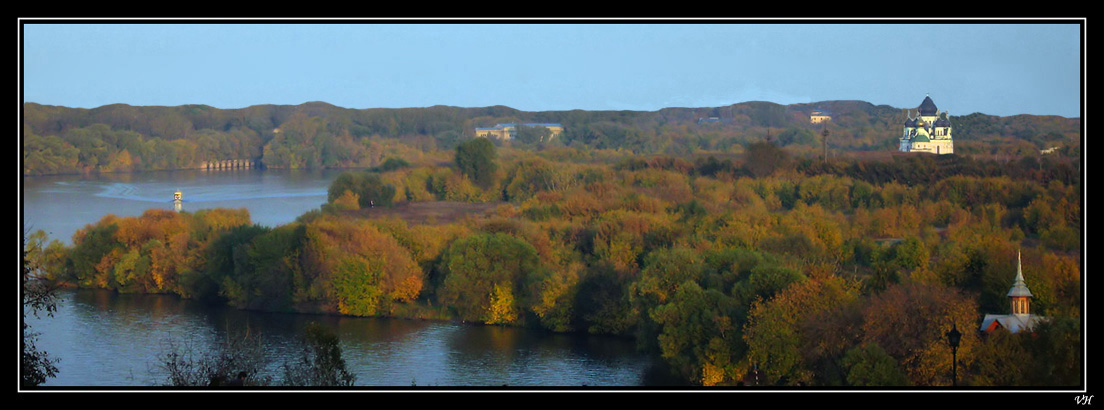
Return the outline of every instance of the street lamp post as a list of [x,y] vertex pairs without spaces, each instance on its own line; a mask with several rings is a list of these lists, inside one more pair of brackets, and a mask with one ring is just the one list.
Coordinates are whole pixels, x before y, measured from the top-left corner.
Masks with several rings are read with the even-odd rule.
[[957,349],[960,343],[962,334],[957,329],[957,325],[954,323],[952,329],[946,333],[950,347],[952,348],[952,385],[957,387]]

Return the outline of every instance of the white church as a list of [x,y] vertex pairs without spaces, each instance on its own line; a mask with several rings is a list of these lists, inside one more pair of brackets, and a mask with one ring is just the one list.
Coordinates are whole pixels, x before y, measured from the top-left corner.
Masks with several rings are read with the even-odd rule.
[[948,112],[940,112],[930,97],[926,96],[918,109],[918,115],[913,117],[910,109],[905,122],[903,134],[901,138],[899,152],[918,152],[938,154],[953,154],[953,142]]

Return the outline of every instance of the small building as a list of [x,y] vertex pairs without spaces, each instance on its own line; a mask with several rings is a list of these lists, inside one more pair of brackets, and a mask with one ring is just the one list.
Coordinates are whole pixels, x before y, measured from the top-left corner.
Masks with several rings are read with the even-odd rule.
[[700,126],[700,124],[713,123],[718,123],[722,122],[720,118],[718,117],[706,117],[702,118],[699,118],[697,122]]
[[816,124],[831,121],[832,117],[829,113],[825,111],[818,110],[816,111],[812,111],[810,115],[810,120],[811,124]]
[[[491,138],[501,140],[508,140],[513,139],[516,134],[519,124],[515,123],[499,123],[493,127],[479,128],[475,128],[475,133],[477,137]],[[563,132],[563,126],[558,123],[523,123],[519,126],[530,127],[543,127],[550,130],[552,138]]]
[[1024,280],[1019,252],[1017,258],[1017,274],[1013,284],[1007,295],[1010,299],[1011,305],[1011,314],[1004,315],[986,314],[983,320],[979,330],[983,332],[988,333],[1003,327],[1013,334],[1025,330],[1030,331],[1038,324],[1047,320],[1046,317],[1030,313],[1030,301],[1033,297]]
[[917,152],[939,154],[953,154],[953,138],[951,132],[951,125],[948,112],[940,112],[930,97],[926,96],[918,108],[918,116],[913,117],[910,110],[907,114],[903,132],[900,141],[899,152]]

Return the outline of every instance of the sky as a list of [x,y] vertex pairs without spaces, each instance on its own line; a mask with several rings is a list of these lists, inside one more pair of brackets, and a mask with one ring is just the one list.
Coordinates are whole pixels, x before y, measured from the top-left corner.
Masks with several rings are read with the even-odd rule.
[[735,20],[708,23],[689,20],[635,20],[598,23],[584,20],[490,21],[439,20],[420,25],[403,20],[340,22],[322,20],[170,21],[84,20],[55,21],[21,20],[23,101],[87,109],[117,103],[141,106],[200,104],[226,109],[265,104],[298,104],[316,100],[347,108],[398,108],[443,105],[463,107],[502,105],[526,111],[591,110],[657,110],[669,107],[717,107],[755,100],[787,104],[840,100],[858,100],[904,109],[917,107],[926,96],[952,115],[979,113],[1004,116],[1023,114],[1081,117],[1084,89],[1083,20],[953,21],[895,20],[874,22]]

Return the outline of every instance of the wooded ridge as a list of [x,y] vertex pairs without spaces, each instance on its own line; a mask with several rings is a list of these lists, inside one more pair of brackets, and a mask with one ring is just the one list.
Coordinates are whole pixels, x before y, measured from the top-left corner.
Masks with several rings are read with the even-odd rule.
[[[830,131],[829,152],[893,153],[908,110],[858,101],[828,101],[819,103],[782,105],[766,102],[748,102],[712,108],[667,108],[656,111],[587,111],[581,110],[528,112],[502,106],[474,108],[449,107],[349,109],[318,102],[290,105],[260,105],[237,109],[220,109],[204,105],[162,106],[133,106],[117,104],[88,109],[25,103],[23,111],[23,175],[108,172],[199,168],[212,161],[249,160],[274,168],[363,168],[379,166],[385,159],[384,151],[415,161],[421,153],[452,149],[463,140],[474,138],[474,129],[502,123],[561,123],[566,130],[551,141],[533,141],[523,129],[510,144],[524,148],[559,146],[590,150],[614,150],[627,154],[718,155],[742,154],[748,144],[767,139],[797,155],[820,155],[822,127]],[[952,118],[956,154],[992,156],[1038,155],[1039,151],[1054,147],[1061,155],[1080,155],[1080,118],[1023,115],[1000,117],[975,113]],[[825,111],[833,117],[827,124],[811,124],[809,115],[814,111]]]

